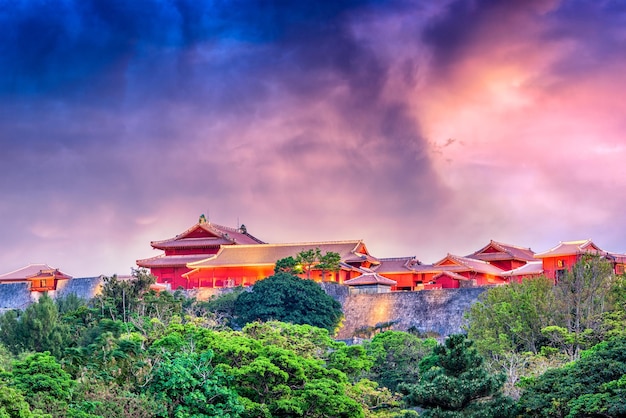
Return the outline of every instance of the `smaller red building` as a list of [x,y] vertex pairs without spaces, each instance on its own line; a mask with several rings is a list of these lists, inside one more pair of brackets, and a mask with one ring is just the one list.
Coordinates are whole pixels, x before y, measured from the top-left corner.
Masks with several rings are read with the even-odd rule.
[[0,275],[0,284],[7,283],[11,283],[28,282],[31,292],[48,292],[55,291],[60,281],[72,279],[72,277],[60,271],[59,269],[53,268],[46,264],[32,264],[14,271]]
[[371,269],[378,274],[396,282],[392,287],[391,291],[409,291],[414,290],[414,285],[418,272],[414,269],[422,264],[414,255],[410,257],[382,258],[377,259],[381,263]]
[[419,266],[419,278],[415,285],[416,290],[424,289],[425,290],[436,288],[454,288],[465,287],[497,285],[507,283],[502,277],[503,270],[485,261],[473,258],[459,256],[448,254],[446,257],[430,266]]
[[581,256],[588,254],[602,257],[612,263],[615,274],[623,274],[626,263],[626,254],[621,254],[608,252],[603,250],[589,239],[586,240],[559,242],[559,244],[547,251],[535,255],[536,258],[542,261],[543,270],[545,275],[556,282],[580,260]]

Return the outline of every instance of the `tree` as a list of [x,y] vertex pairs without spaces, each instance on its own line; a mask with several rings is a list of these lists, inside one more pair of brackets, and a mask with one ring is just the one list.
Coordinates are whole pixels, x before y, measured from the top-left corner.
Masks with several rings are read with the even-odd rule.
[[23,312],[9,311],[0,317],[0,340],[12,353],[17,354],[23,351],[49,351],[59,358],[62,351],[69,341],[69,327],[62,322],[56,305],[49,295],[45,294],[40,297],[38,301],[26,308]]
[[314,267],[322,272],[322,280],[324,281],[327,273],[331,272],[335,272],[339,270],[340,267],[341,255],[335,252],[327,252],[322,256],[318,251],[318,264]]
[[240,294],[235,303],[235,313],[241,325],[258,320],[264,321],[275,320],[297,324],[308,324],[326,329],[332,332],[337,328],[342,316],[341,304],[324,292],[318,284],[309,280],[304,280],[286,273],[278,273],[255,284],[250,292],[244,292]]
[[49,352],[29,354],[24,360],[14,362],[10,381],[12,386],[21,391],[34,409],[39,409],[55,416],[60,416],[67,412],[72,396],[72,389],[75,384],[70,375],[63,370],[61,366]]
[[100,308],[103,316],[108,317],[114,320],[120,319],[127,323],[131,313],[136,312],[139,300],[143,294],[149,290],[151,284],[155,282],[156,278],[150,274],[144,269],[133,269],[133,278],[129,280],[121,280],[116,275],[109,277],[105,277],[103,281],[102,293],[94,299],[97,304]]
[[505,353],[514,352],[518,353],[529,352],[536,354],[540,351],[541,347],[550,343],[542,333],[543,328],[554,323],[556,302],[553,290],[553,281],[545,277],[524,280],[520,283],[512,283],[508,285],[491,288],[479,296],[479,301],[472,305],[466,316],[468,323],[467,327],[468,337],[474,341],[477,349],[488,358],[497,358]]
[[169,332],[160,340],[154,343],[150,350],[176,352],[184,352],[187,347],[193,347],[199,354],[209,350],[213,352],[211,363],[216,369],[222,371],[230,383],[229,387],[235,390],[245,408],[244,417],[321,417],[355,418],[364,416],[360,404],[347,394],[351,386],[344,372],[329,367],[323,359],[329,346],[335,344],[329,339],[326,331],[305,325],[293,325],[271,322],[262,324],[250,324],[241,332],[208,330],[189,323],[168,327]]
[[291,256],[278,260],[275,265],[274,273],[288,273],[292,275],[298,275],[303,274],[306,270],[307,279],[310,279],[312,269],[317,269],[321,271],[322,275],[322,280],[325,280],[327,273],[339,271],[341,258],[340,254],[335,252],[329,251],[322,255],[321,250],[318,248],[300,251],[295,258]]
[[544,330],[544,334],[556,344],[564,349],[573,361],[579,357],[581,350],[592,346],[600,341],[603,322],[603,314],[612,308],[612,296],[614,277],[611,263],[596,255],[583,255],[579,261],[560,279],[554,288],[555,297],[557,302],[556,311],[559,314],[555,324],[550,328]]
[[275,265],[274,272],[278,273],[282,272],[287,273],[294,275],[301,274],[303,273],[302,265],[300,263],[296,258],[290,256],[285,258],[278,260]]
[[608,417],[626,416],[626,338],[620,337],[599,344],[582,354],[580,359],[561,368],[549,370],[537,378],[526,379],[523,384],[524,392],[519,402],[525,416],[532,417],[566,417],[570,418],[591,416]]
[[52,418],[51,415],[41,413],[40,411],[32,412],[29,405],[20,391],[16,389],[2,385],[0,388],[0,418]]
[[409,404],[425,408],[426,412],[419,416],[428,417],[444,417],[448,418],[475,417],[515,417],[514,402],[501,394],[501,388],[505,377],[501,375],[490,375],[483,365],[483,359],[474,347],[472,342],[463,335],[451,335],[446,339],[445,344],[436,346],[433,351],[432,355],[425,357],[420,364],[421,376],[417,384],[400,384],[400,390],[407,394],[406,399]]
[[318,259],[320,255],[320,251],[318,247],[315,250],[311,249],[302,251],[298,253],[296,259],[298,263],[305,272],[306,270],[307,279],[310,279],[310,274],[312,267],[316,264]]
[[425,356],[429,355],[437,344],[436,340],[432,339],[423,340],[409,333],[398,331],[386,331],[376,335],[371,341],[365,343],[366,352],[373,358],[373,365],[367,374],[368,378],[389,389],[393,392],[397,391],[398,385],[405,382],[413,383],[419,380],[419,363]]
[[226,379],[223,373],[212,365],[213,352],[209,349],[201,353],[186,350],[176,353],[168,353],[154,372],[154,377],[148,388],[156,397],[166,400],[170,410],[169,416],[180,418],[202,417],[229,418],[239,417],[244,409],[235,392],[228,387]]

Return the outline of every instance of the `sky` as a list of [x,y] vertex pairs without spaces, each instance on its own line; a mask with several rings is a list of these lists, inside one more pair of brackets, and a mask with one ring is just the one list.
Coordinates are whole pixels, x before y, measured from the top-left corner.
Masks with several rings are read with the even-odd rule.
[[429,264],[449,254],[466,255],[494,240],[544,251],[562,241],[592,238],[602,249],[626,253],[626,3],[622,0],[413,0],[257,1],[181,0],[0,0],[0,274],[33,263],[46,263],[76,277],[130,273],[137,259],[158,255],[149,242],[173,237],[195,224],[203,212],[214,223],[235,227],[242,223],[256,237],[271,243],[363,239],[371,254],[378,257],[413,256]]

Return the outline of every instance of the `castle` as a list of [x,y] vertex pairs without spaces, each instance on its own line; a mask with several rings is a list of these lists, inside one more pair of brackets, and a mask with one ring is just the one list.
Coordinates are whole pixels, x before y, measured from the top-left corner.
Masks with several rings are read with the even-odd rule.
[[[339,268],[335,271],[323,271],[312,264],[301,276],[320,282],[329,282],[347,285],[351,293],[379,293],[464,288],[478,288],[505,284],[543,275],[556,281],[585,254],[598,255],[611,263],[615,274],[623,274],[626,263],[626,254],[605,251],[590,240],[562,242],[545,252],[534,253],[531,249],[492,241],[473,253],[463,256],[449,254],[433,264],[424,264],[415,257],[380,258],[370,254],[363,240],[287,243],[269,244],[250,234],[245,226],[232,228],[210,223],[202,215],[197,223],[173,238],[151,242],[151,247],[164,252],[152,258],[137,260],[137,266],[149,269],[157,279],[154,289],[202,291],[208,295],[236,286],[249,286],[273,274],[276,261],[309,250],[319,250],[321,254],[332,252],[340,255]],[[0,309],[23,308],[47,291],[52,297],[73,293],[80,297],[89,298],[99,293],[103,277],[75,278],[64,272],[44,264],[34,264],[0,275]]]
[[299,252],[319,249],[322,254],[332,252],[340,254],[339,270],[332,272],[326,272],[311,266],[305,276],[316,281],[325,281],[348,285],[357,292],[376,293],[391,291],[414,291],[453,288],[495,286],[543,275],[556,281],[566,270],[570,269],[583,254],[592,254],[601,256],[612,263],[615,274],[623,274],[626,261],[626,255],[605,251],[590,240],[561,242],[550,250],[535,254],[531,249],[492,241],[480,249],[466,256],[449,254],[433,264],[424,264],[415,257],[378,258],[370,254],[364,242],[360,240],[269,244],[250,234],[245,226],[231,228],[212,223],[202,216],[197,223],[173,238],[151,242],[152,248],[164,251],[155,257],[137,260],[137,266],[149,269],[157,278],[157,282],[171,289],[219,289],[237,286],[251,286],[257,281],[273,274],[276,261],[290,256],[295,257]]

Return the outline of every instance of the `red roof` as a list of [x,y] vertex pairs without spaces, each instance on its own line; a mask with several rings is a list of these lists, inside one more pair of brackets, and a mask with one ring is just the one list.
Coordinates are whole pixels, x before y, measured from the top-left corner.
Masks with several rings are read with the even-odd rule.
[[263,242],[240,228],[233,228],[207,222],[201,222],[194,225],[182,233],[173,238],[164,240],[151,242],[152,247],[159,249],[182,248],[199,248],[214,247],[222,245],[243,244],[262,244]]
[[527,276],[535,275],[539,275],[543,273],[543,261],[533,261],[526,264],[517,268],[504,272],[501,275],[504,277]]
[[394,286],[398,283],[395,281],[379,275],[375,273],[366,273],[362,275],[346,281],[345,280],[344,284],[350,286],[378,285]]
[[576,255],[583,254],[594,254],[601,255],[605,252],[596,245],[589,239],[587,240],[571,241],[561,242],[556,246],[545,252],[535,254],[535,258],[546,258],[558,256]]
[[445,258],[434,264],[430,270],[419,270],[422,271],[438,272],[443,271],[451,271],[455,272],[462,271],[470,271],[499,276],[503,271],[503,270],[485,261],[476,259],[448,254]]
[[200,261],[205,259],[210,256],[206,254],[192,254],[188,255],[169,255],[171,256],[161,255],[150,258],[138,260],[136,262],[138,266],[146,268],[171,267],[186,267],[188,263]]
[[485,261],[508,260],[513,259],[523,261],[535,261],[534,252],[529,248],[520,247],[491,240],[489,244],[477,251],[467,256],[469,258],[479,259]]
[[457,273],[456,273],[449,271],[443,271],[433,276],[432,280],[436,280],[438,278],[442,276],[446,276],[456,280],[467,281],[471,280],[470,279]]
[[9,281],[25,281],[40,275],[49,277],[53,273],[60,279],[70,278],[72,277],[46,264],[32,264],[14,271],[0,275],[0,282]]
[[398,273],[415,272],[414,267],[421,264],[417,258],[413,256],[409,257],[383,258],[379,258],[380,265],[373,268],[377,273]]
[[209,256],[205,255],[203,260],[189,263],[188,268],[206,268],[220,266],[248,266],[271,265],[275,264],[279,260],[290,256],[295,257],[299,252],[319,248],[322,253],[331,252],[339,253],[341,262],[348,260],[356,260],[375,259],[368,254],[362,254],[358,251],[365,251],[362,241],[358,240],[353,241],[320,242],[298,243],[267,244],[223,246],[217,254]]

